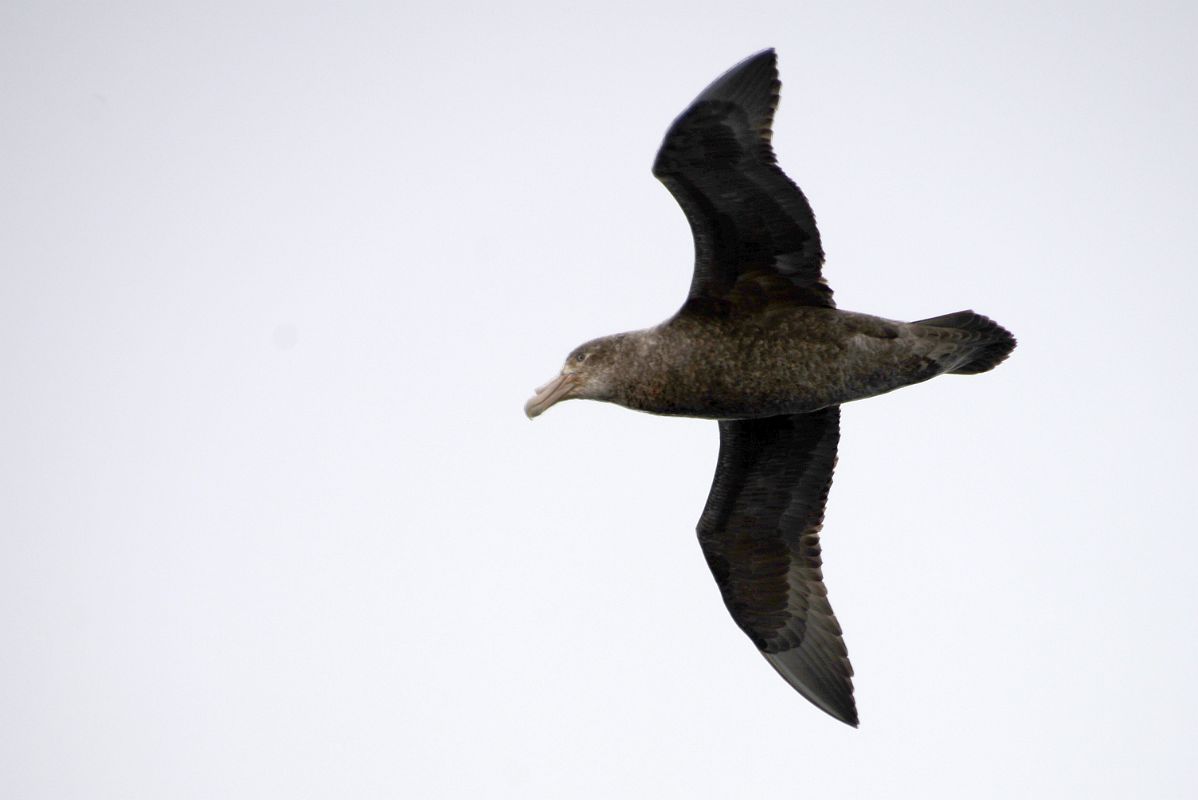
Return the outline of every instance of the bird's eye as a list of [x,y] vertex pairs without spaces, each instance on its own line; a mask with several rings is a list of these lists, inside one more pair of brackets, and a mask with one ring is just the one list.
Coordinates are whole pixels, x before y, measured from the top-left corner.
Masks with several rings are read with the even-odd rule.
[[573,360],[577,363],[581,363],[586,360],[588,354],[584,353],[576,353]]

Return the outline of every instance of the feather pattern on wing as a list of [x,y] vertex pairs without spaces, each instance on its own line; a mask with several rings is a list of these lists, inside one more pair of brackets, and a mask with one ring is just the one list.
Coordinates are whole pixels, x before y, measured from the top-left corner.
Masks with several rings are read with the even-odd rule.
[[698,527],[699,541],[731,615],[776,670],[806,698],[837,719],[856,726],[857,715],[853,697],[852,670],[837,621],[828,602],[822,576],[819,533],[835,464],[839,433],[839,406],[805,414],[720,422],[721,445],[714,482]]
[[780,90],[774,51],[769,49],[742,62],[709,85],[672,124],[657,155],[653,171],[681,205],[692,228],[695,245],[694,274],[685,310],[701,314],[736,302],[742,281],[766,287],[769,296],[804,305],[834,307],[831,290],[822,279],[823,252],[812,209],[801,191],[777,165],[771,142],[771,125]]

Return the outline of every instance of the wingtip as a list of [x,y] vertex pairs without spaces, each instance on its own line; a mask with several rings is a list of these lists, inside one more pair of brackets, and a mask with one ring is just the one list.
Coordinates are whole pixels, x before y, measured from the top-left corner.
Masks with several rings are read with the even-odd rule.
[[761,80],[760,76],[762,68],[766,69],[773,78],[777,78],[777,57],[775,49],[771,47],[752,54],[736,63],[722,74],[707,87],[708,92],[718,87],[725,87],[730,85],[747,81],[753,82]]
[[859,722],[851,678],[852,668],[845,656],[839,670],[829,671],[827,662],[814,669],[809,657],[803,654],[799,648],[777,653],[761,652],[767,661],[799,694],[829,716],[854,728],[858,728]]
[[760,64],[765,64],[772,68],[776,75],[777,67],[777,54],[774,47],[768,47],[745,58],[727,71],[730,73],[737,72],[743,69]]
[[[781,86],[775,49],[769,48],[752,55],[735,64],[714,80],[697,96],[692,106],[702,101],[716,100],[733,102],[744,108],[752,124],[768,143],[774,110],[777,106]],[[678,118],[684,119],[689,109]]]
[[749,60],[754,61],[760,61],[768,63],[774,70],[777,75],[777,62],[778,60],[777,53],[774,47],[769,47],[751,56]]
[[828,715],[854,729],[859,729],[859,718],[854,706],[850,713],[844,714],[837,713],[821,707]]
[[842,715],[820,708],[831,717],[836,720],[855,730],[859,728],[859,719],[855,707],[850,714]]

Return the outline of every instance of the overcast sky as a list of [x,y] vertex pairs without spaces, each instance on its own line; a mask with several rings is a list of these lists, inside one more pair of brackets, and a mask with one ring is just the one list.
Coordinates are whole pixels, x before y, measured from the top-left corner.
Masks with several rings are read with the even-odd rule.
[[[1198,614],[1194,402],[1198,176],[1198,8],[1191,3],[740,3],[8,3],[0,8],[0,791],[11,798],[426,797],[1190,798],[1198,794]],[[774,674],[727,615],[694,537],[718,449],[715,423],[646,416],[595,403],[568,402],[529,424],[520,406],[583,339],[660,322],[679,306],[690,280],[692,246],[685,218],[648,170],[667,124],[718,73],[763,47],[777,47],[784,88],[773,139],[782,165],[812,200],[828,256],[825,274],[842,308],[911,320],[973,307],[1009,327],[1021,341],[1010,361],[985,376],[952,376],[844,407],[840,459],[824,529],[825,578],[855,665],[860,730],[820,714]]]

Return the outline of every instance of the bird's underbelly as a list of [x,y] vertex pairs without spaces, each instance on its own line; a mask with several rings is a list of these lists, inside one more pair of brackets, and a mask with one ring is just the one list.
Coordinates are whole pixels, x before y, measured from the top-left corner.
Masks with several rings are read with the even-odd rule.
[[808,412],[883,393],[933,377],[941,371],[939,365],[919,352],[918,343],[904,336],[883,340],[858,333],[838,338],[780,338],[742,342],[718,342],[708,348],[692,348],[681,358],[661,363],[634,408],[652,413],[718,419],[751,418]]

